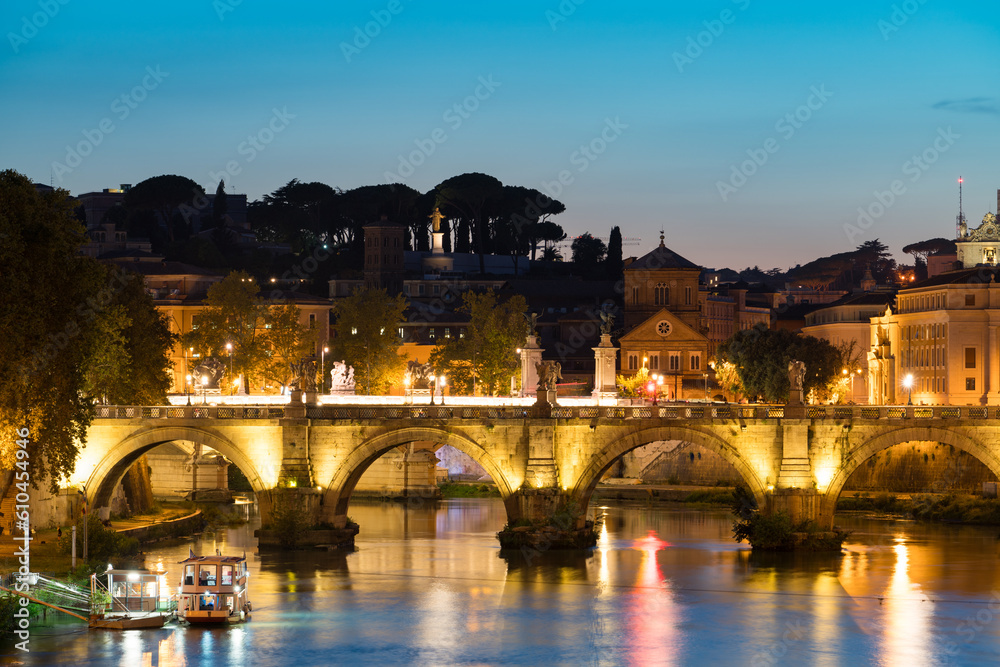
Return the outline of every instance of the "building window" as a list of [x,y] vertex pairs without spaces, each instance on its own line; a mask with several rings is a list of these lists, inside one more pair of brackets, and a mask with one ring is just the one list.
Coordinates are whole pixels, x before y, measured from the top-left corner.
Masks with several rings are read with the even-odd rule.
[[459,337],[460,339],[464,339],[465,337],[465,328],[461,328],[459,331]]
[[680,358],[680,354],[676,352],[670,352],[669,355],[669,371],[680,371],[681,367]]
[[669,289],[665,283],[657,283],[654,288],[654,305],[667,305],[669,297]]
[[685,286],[685,305],[692,305],[692,290],[690,286]]
[[311,329],[315,329],[316,325],[316,315],[314,314],[310,314],[309,317],[309,328]]
[[639,301],[639,288],[637,287],[633,287],[632,290],[632,300],[633,304],[638,305]]
[[966,391],[974,391],[976,388],[976,382],[975,378],[966,378]]
[[450,337],[450,327],[445,327],[444,330],[444,338],[449,339]]
[[418,295],[423,296],[425,287],[422,283],[418,287]]
[[694,371],[701,369],[700,362],[700,353],[696,354],[692,354],[690,358],[690,370]]
[[651,353],[648,355],[649,359],[649,370],[659,370],[659,355]]
[[975,294],[966,294],[965,297],[965,303],[966,307],[975,307]]
[[634,354],[628,354],[628,370],[638,370],[638,355]]
[[438,285],[433,285],[432,290],[433,295],[438,295],[440,292],[440,286]]
[[976,349],[970,347],[965,349],[965,368],[972,369],[976,368]]

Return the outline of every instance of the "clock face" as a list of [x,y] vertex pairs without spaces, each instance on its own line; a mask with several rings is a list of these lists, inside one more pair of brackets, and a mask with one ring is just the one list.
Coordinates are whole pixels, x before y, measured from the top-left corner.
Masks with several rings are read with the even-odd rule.
[[669,321],[665,320],[660,320],[656,326],[656,330],[658,334],[664,337],[669,336],[672,332],[672,325]]

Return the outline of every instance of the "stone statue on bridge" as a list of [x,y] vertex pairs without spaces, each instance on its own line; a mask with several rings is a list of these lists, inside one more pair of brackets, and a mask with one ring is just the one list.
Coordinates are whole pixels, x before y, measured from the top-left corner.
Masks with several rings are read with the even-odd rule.
[[430,378],[433,372],[432,364],[426,363],[422,364],[417,361],[413,360],[408,362],[405,376],[411,389],[428,389],[430,386]]
[[561,370],[561,366],[560,362],[545,361],[534,364],[539,378],[537,388],[539,392],[546,391],[556,392],[558,381],[562,379]]
[[790,360],[788,364],[788,375],[790,387],[788,405],[804,405],[804,381],[806,370],[804,362],[797,360]]
[[194,388],[199,391],[206,391],[214,393],[219,393],[223,378],[227,375],[227,370],[224,364],[216,358],[207,358],[203,362],[193,369],[192,374]]
[[292,391],[316,392],[316,360],[313,358],[302,358],[299,363],[290,363],[289,368],[292,378],[288,388]]
[[352,366],[348,366],[344,360],[338,362],[334,362],[331,372],[331,394],[355,394],[354,370]]

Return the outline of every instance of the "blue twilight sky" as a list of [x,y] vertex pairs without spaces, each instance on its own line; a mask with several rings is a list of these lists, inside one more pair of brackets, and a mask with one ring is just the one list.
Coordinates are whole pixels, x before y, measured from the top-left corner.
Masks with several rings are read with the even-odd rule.
[[[964,175],[966,212],[971,223],[996,209],[1000,172],[1000,5],[994,0],[957,3],[927,0],[818,3],[751,0],[622,3],[603,0],[553,0],[468,3],[395,0],[266,3],[249,0],[179,0],[169,3],[87,2],[83,0],[9,1],[0,8],[0,164],[78,194],[167,173],[186,175],[212,191],[228,167],[227,184],[254,199],[296,177],[346,189],[396,179],[424,192],[445,178],[469,171],[489,172],[503,182],[556,191],[568,210],[556,219],[572,235],[588,231],[605,237],[613,224],[642,241],[625,252],[640,255],[654,245],[662,225],[672,249],[707,267],[787,267],[879,237],[902,259],[901,247],[908,242],[954,234],[958,175]],[[859,206],[872,214],[859,223]]]

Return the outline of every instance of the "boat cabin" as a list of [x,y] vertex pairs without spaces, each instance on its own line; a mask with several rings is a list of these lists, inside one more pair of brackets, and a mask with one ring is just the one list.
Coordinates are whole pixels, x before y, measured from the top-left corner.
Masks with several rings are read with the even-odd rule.
[[182,571],[178,605],[178,617],[192,623],[240,622],[250,609],[247,595],[247,585],[248,571],[246,565],[246,557],[214,555],[198,556],[191,555],[181,563]]

